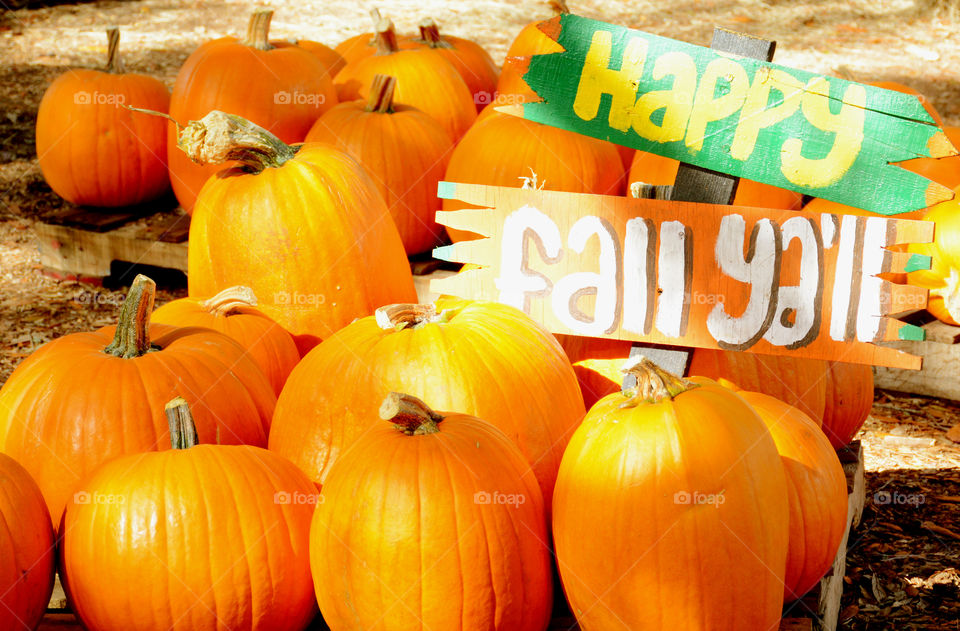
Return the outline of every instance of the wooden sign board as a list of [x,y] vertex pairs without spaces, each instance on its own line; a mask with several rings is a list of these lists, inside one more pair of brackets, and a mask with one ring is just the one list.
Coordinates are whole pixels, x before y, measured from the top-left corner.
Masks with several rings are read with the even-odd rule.
[[665,38],[615,25],[567,14],[539,25],[565,51],[529,57],[524,79],[543,101],[497,108],[533,121],[559,127],[720,172],[746,178],[887,215],[919,209],[953,197],[953,191],[892,163],[919,157],[946,157],[958,153],[915,96],[795,69]]
[[555,333],[634,340],[658,344],[716,348],[919,369],[920,359],[875,342],[922,338],[923,330],[886,316],[926,306],[927,290],[886,281],[878,275],[930,268],[930,257],[886,250],[894,244],[931,242],[934,225],[929,222],[630,198],[440,182],[439,196],[480,207],[437,212],[438,223],[487,237],[434,249],[434,257],[484,266],[432,282],[432,291],[472,298],[494,300],[518,307]]

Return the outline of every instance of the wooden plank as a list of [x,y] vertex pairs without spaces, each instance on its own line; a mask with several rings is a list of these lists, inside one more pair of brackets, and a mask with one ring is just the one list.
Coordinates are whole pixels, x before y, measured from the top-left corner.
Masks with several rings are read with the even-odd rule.
[[68,204],[57,211],[43,217],[44,223],[62,225],[97,232],[108,232],[135,220],[162,212],[168,212],[177,208],[177,199],[170,193],[159,198],[138,205],[114,208],[92,208]]
[[922,369],[918,371],[906,370],[880,366],[874,367],[874,382],[876,387],[907,393],[937,397],[960,401],[960,381],[957,377],[960,373],[960,327],[948,325],[937,320],[933,320],[922,325],[927,338],[922,341],[896,341],[885,343],[887,347],[909,353],[922,358]]

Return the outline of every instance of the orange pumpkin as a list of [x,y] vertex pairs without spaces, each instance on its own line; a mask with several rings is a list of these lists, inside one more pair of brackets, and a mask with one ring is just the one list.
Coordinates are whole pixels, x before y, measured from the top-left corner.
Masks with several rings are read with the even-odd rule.
[[297,40],[294,44],[298,47],[308,51],[320,60],[326,70],[328,76],[333,77],[345,66],[346,61],[337,51],[322,43],[309,40]]
[[936,226],[933,242],[924,244],[909,244],[907,251],[932,257],[931,269],[911,272],[907,276],[909,283],[929,290],[927,310],[938,319],[948,324],[955,325],[960,324],[960,220],[960,202],[955,199],[933,205],[923,216],[923,220],[935,222]]
[[440,244],[443,236],[443,229],[435,220],[435,212],[441,208],[436,186],[443,178],[453,145],[448,133],[435,119],[415,108],[394,103],[395,78],[376,74],[370,89],[368,102],[356,101],[342,103],[325,113],[313,126],[307,136],[307,142],[327,142],[357,159],[371,176],[384,199],[396,224],[408,255],[424,252]]
[[[322,113],[336,104],[336,93],[326,67],[313,52],[285,41],[269,41],[269,26],[273,11],[258,8],[251,16],[246,40],[224,37],[203,44],[190,55],[178,73],[170,105],[170,115],[183,125],[200,118],[213,109],[237,114],[262,126],[288,144],[302,141],[313,123]],[[192,213],[196,198],[204,183],[223,167],[196,165],[176,147],[178,128],[170,123],[167,148],[171,182],[176,196],[184,210]]]
[[440,408],[459,410],[485,419],[511,437],[531,464],[549,505],[557,469],[568,437],[585,413],[571,366],[553,337],[520,311],[500,303],[450,300],[431,305],[395,305],[378,309],[375,317],[363,318],[345,327],[309,353],[293,371],[279,400],[270,435],[269,447],[296,463],[316,482],[322,485],[342,452],[368,430],[378,402],[392,389],[434,399]]
[[275,394],[279,394],[290,372],[300,359],[296,344],[288,332],[256,308],[257,298],[250,288],[242,286],[229,287],[209,299],[187,298],[170,301],[156,310],[151,318],[154,322],[184,327],[193,326],[209,328],[225,334],[237,341],[257,364],[272,386]]
[[160,80],[140,74],[126,74],[118,52],[119,30],[114,28],[107,30],[109,41],[106,71],[88,70],[71,70],[59,76],[44,93],[37,115],[36,132],[36,149],[40,168],[46,181],[57,194],[73,204],[98,207],[115,207],[142,203],[162,195],[170,186],[166,161],[166,123],[162,118],[146,116],[130,111],[127,105],[166,113],[170,102],[169,92]]
[[574,369],[584,402],[585,408],[589,410],[596,402],[605,397],[621,390],[623,378],[621,367],[624,363],[624,358],[592,359],[583,359],[573,364]]
[[454,66],[469,89],[478,112],[491,102],[496,91],[499,74],[499,69],[485,49],[471,40],[447,35],[441,36],[438,25],[433,19],[427,18],[419,24],[420,36],[419,43],[441,56]]
[[832,361],[828,363],[826,399],[822,430],[834,448],[840,448],[850,443],[862,427],[872,408],[874,392],[873,370],[871,366],[862,364],[854,364]]
[[227,157],[240,161],[246,168],[227,169],[208,181],[200,195],[190,227],[188,267],[189,291],[192,296],[209,296],[240,283],[250,287],[260,299],[259,309],[293,335],[301,354],[357,317],[368,315],[378,306],[396,300],[415,300],[416,293],[400,237],[385,203],[365,170],[351,157],[324,143],[307,143],[295,151],[267,131],[239,117],[213,112],[184,130],[180,143],[193,159],[205,163],[222,161]]
[[785,472],[772,437],[755,411],[736,394],[716,384],[696,385],[668,374],[643,358],[630,368],[639,385],[627,400],[619,393],[603,398],[589,411],[565,450],[556,485],[553,508],[553,531],[557,561],[564,590],[581,629],[672,631],[683,629],[776,629],[780,620],[789,529]]
[[[70,604],[85,628],[110,631],[144,628],[199,631],[242,629],[253,631],[301,631],[316,614],[309,563],[309,526],[318,499],[314,485],[293,464],[257,446],[199,445],[185,400],[176,398],[166,407],[172,448],[162,452],[130,455],[110,461],[86,479],[65,510],[60,566]],[[116,588],[104,589],[103,576],[111,576]]]
[[13,629],[35,630],[44,614],[53,589],[55,569],[54,534],[49,513],[41,491],[26,469],[9,456],[0,452],[0,629]]
[[[508,48],[497,86],[497,102],[513,104],[540,99],[536,94],[521,78],[527,69],[528,59],[532,55],[562,52],[563,48],[555,41],[542,32],[537,26],[544,20],[536,20],[525,25]],[[564,0],[550,0],[548,3],[555,16],[570,13]]]
[[[343,58],[346,63],[354,62],[377,53],[379,46],[379,36],[378,32],[368,32],[348,38],[337,45],[334,49]],[[421,47],[411,37],[397,37],[399,47],[403,49]],[[379,10],[375,8],[370,11],[373,26],[375,31],[380,23],[382,16]]]
[[549,545],[542,496],[528,464],[507,436],[488,423],[467,414],[434,412],[418,399],[394,393],[385,399],[378,416],[390,422],[375,421],[332,468],[323,489],[324,502],[318,507],[310,531],[310,558],[317,598],[325,621],[332,629],[461,629],[467,631],[543,631],[550,620],[552,582]]
[[396,102],[414,107],[435,118],[454,140],[461,138],[476,118],[476,109],[473,96],[455,67],[446,59],[432,50],[421,48],[401,50],[392,21],[385,19],[377,26],[379,53],[347,64],[335,78],[337,93],[341,101],[369,98],[368,89],[375,75],[382,74],[397,77]]
[[[624,168],[620,157],[613,144],[569,131],[544,125],[499,112],[493,111],[471,128],[454,150],[444,178],[448,181],[513,187],[520,186],[522,181],[533,176],[546,190],[614,195],[622,194],[624,179]],[[454,242],[477,237],[474,233],[447,228],[448,233]],[[457,210],[467,205],[454,200],[444,200],[443,210]]]
[[208,329],[149,325],[156,285],[142,274],[136,278],[121,309],[118,326],[67,335],[47,343],[20,364],[0,390],[0,447],[26,467],[42,490],[54,523],[58,524],[65,504],[77,485],[99,465],[120,455],[162,449],[168,441],[168,428],[162,412],[163,403],[180,392],[195,408],[199,433],[203,441],[264,445],[276,398],[266,378],[240,345],[225,335]]

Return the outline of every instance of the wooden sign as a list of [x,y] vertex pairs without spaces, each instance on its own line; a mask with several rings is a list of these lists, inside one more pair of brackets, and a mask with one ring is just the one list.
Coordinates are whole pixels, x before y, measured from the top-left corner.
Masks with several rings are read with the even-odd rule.
[[533,121],[559,127],[728,174],[746,178],[887,215],[919,209],[954,197],[950,189],[890,163],[921,157],[946,157],[958,153],[915,96],[742,57],[618,26],[567,14],[542,23],[539,27],[566,50],[530,57],[524,79],[543,101],[497,108]]
[[927,290],[886,281],[877,275],[930,268],[930,257],[884,249],[895,244],[931,242],[934,225],[928,222],[594,195],[440,182],[439,196],[480,207],[436,213],[438,223],[488,237],[434,249],[434,257],[484,266],[430,283],[433,291],[472,298],[495,300],[521,309],[555,333],[827,359],[904,368],[920,368],[920,359],[875,343],[889,340],[922,339],[924,330],[886,316],[926,306]]

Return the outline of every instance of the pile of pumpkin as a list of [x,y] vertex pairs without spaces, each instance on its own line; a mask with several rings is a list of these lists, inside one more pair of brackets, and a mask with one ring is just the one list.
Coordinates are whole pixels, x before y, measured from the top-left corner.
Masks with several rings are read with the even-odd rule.
[[[0,391],[1,492],[0,628],[34,627],[42,614],[57,564],[72,607],[88,629],[302,629],[319,609],[331,629],[545,629],[553,605],[552,566],[583,629],[771,628],[780,617],[781,604],[808,592],[833,561],[847,521],[846,483],[834,449],[855,436],[873,401],[871,369],[847,364],[696,350],[687,381],[642,360],[628,363],[629,387],[620,372],[630,344],[584,338],[556,339],[517,309],[444,297],[433,305],[417,305],[406,255],[427,251],[445,238],[435,220],[439,179],[515,186],[533,170],[549,189],[623,195],[626,181],[669,184],[676,163],[507,115],[484,105],[520,101],[531,95],[520,79],[523,56],[557,48],[532,24],[519,33],[501,70],[473,41],[441,35],[432,21],[423,21],[419,37],[397,37],[391,22],[375,15],[376,29],[330,48],[314,42],[269,40],[270,11],[257,10],[245,39],[225,38],[205,43],[186,60],[171,96],[155,78],[120,74],[116,31],[110,31],[109,72],[71,71],[50,86],[37,117],[40,164],[51,187],[73,203],[105,207],[140,203],[172,187],[182,207],[193,214],[189,245],[189,297],[153,310],[154,284],[143,276],[134,281],[115,327],[58,338],[24,360]],[[742,181],[736,203],[797,207],[798,195]],[[175,123],[119,105],[169,114]]]

